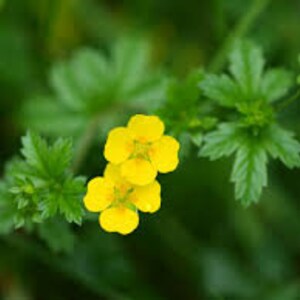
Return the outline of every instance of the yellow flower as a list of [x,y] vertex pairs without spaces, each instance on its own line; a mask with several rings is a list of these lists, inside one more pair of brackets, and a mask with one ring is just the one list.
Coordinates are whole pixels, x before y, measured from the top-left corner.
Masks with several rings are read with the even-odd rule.
[[129,121],[127,127],[118,127],[110,131],[104,150],[104,156],[108,161],[121,167],[121,174],[126,180],[133,184],[142,186],[153,182],[158,172],[165,173],[173,171],[177,166],[179,161],[178,159],[179,143],[172,136],[163,135],[164,131],[164,123],[156,116],[148,116],[139,114],[132,117]]
[[89,181],[86,196],[85,194],[84,201],[85,207],[92,212],[100,212],[99,222],[101,227],[108,232],[117,232],[124,235],[128,234],[137,228],[139,222],[139,218],[137,210],[152,213],[156,211],[160,208],[161,200],[160,194],[161,190],[159,183],[156,181],[144,186],[139,186],[133,185],[123,178],[121,174],[120,167],[109,163],[106,168],[103,177],[96,177]]

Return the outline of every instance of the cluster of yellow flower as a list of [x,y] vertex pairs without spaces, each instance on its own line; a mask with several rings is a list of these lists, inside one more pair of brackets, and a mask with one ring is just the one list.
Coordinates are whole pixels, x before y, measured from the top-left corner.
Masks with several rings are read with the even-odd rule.
[[179,161],[178,159],[179,143],[171,136],[163,135],[164,131],[164,123],[156,116],[148,116],[139,114],[132,117],[129,121],[127,127],[118,127],[111,130],[108,136],[104,151],[104,155],[108,162],[103,177],[96,177],[89,181],[87,189],[87,193],[84,198],[85,207],[92,212],[100,212],[99,222],[102,228],[109,232],[117,232],[125,235],[130,233],[137,228],[139,221],[138,210],[145,212],[152,213],[158,210],[161,204],[161,187],[156,178],[158,172],[165,173],[173,171],[177,166]]

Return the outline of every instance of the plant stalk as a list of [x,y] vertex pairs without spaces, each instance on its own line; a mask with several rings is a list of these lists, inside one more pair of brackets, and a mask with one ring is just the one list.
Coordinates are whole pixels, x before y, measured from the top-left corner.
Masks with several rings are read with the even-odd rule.
[[208,68],[210,72],[216,72],[220,71],[223,67],[226,61],[228,55],[235,41],[241,38],[246,35],[253,25],[258,16],[265,10],[270,1],[271,0],[253,0],[252,4],[245,15],[239,21],[236,26],[231,32],[226,39],[224,43],[216,55],[212,62]]

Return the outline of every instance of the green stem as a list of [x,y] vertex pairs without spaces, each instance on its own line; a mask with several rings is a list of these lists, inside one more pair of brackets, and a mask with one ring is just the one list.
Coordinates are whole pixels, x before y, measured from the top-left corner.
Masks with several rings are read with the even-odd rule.
[[86,128],[78,142],[77,150],[75,153],[75,157],[73,161],[72,168],[73,173],[77,173],[79,170],[83,162],[86,157],[96,135],[97,134],[100,117],[99,116],[95,116],[88,124]]
[[270,0],[253,0],[251,7],[249,8],[247,12],[240,20],[235,27],[228,36],[220,50],[217,53],[210,66],[209,67],[210,72],[216,72],[222,69],[227,58],[228,53],[235,41],[246,35],[246,34],[254,23],[257,18],[264,10],[267,6]]
[[300,95],[300,89],[298,89],[295,94],[279,103],[275,108],[275,110],[279,112],[280,111],[281,111],[287,107],[288,106],[295,101],[299,99]]

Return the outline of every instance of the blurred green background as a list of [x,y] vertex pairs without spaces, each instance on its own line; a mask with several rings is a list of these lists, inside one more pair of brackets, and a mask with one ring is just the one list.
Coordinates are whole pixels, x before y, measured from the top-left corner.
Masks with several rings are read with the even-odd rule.
[[[180,166],[174,173],[161,177],[163,202],[161,210],[153,215],[143,215],[138,230],[127,237],[104,233],[92,217],[88,217],[81,227],[72,227],[72,249],[68,251],[54,251],[35,234],[25,234],[19,231],[0,237],[0,299],[10,300],[115,299],[208,299],[223,300],[228,299],[289,300],[300,299],[300,235],[299,170],[287,170],[277,163],[271,164],[269,171],[269,184],[260,203],[246,209],[234,200],[232,186],[229,182],[230,160],[211,162],[197,157],[197,149],[191,145],[190,153],[182,158]],[[224,67],[222,50],[235,29],[240,37],[250,38],[263,46],[269,66],[286,66],[299,73],[297,58],[300,51],[299,0],[208,1],[152,0],[106,0],[0,0],[0,128],[1,138],[0,157],[2,174],[6,160],[19,153],[20,139],[28,127],[37,130],[47,138],[72,135],[76,143],[85,127],[89,115],[79,116],[73,111],[62,114],[58,101],[53,100],[49,107],[45,98],[54,98],[51,70],[62,63],[68,61],[83,49],[89,48],[109,54],[115,42],[124,36],[143,36],[151,46],[150,65],[144,73],[158,71],[163,76],[182,78],[191,71],[201,67],[219,70]],[[139,111],[139,106],[121,108],[121,113],[107,97],[99,137],[93,142],[80,168],[80,172],[88,177],[100,174],[105,164],[102,153],[103,137],[111,126],[124,124],[132,113]],[[282,117],[285,126],[294,128],[300,134],[300,105],[295,103],[285,111]],[[159,93],[151,93],[153,99],[142,104],[142,111],[151,111],[151,104],[161,101]],[[67,243],[57,227],[58,243]],[[103,108],[97,105],[98,113]]]

